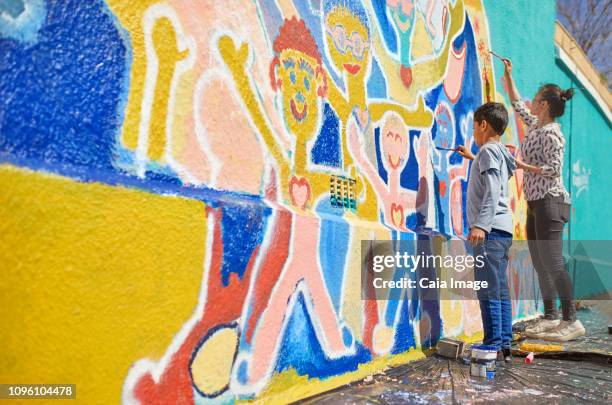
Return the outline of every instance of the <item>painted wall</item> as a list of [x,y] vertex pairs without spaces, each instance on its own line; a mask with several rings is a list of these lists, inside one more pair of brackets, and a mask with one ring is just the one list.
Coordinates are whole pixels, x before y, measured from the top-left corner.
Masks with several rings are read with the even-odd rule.
[[[386,301],[360,300],[360,240],[365,239],[402,239],[439,251],[439,238],[466,236],[465,197],[469,164],[458,155],[441,149],[472,143],[472,112],[485,100],[502,100],[499,66],[493,65],[488,48],[504,51],[509,33],[491,34],[492,25],[512,23],[513,30],[538,39],[520,55],[554,61],[553,37],[539,34],[554,18],[552,2],[537,2],[548,7],[481,4],[479,0],[346,0],[197,2],[193,1],[70,1],[17,0],[0,3],[0,170],[1,285],[0,382],[76,382],[78,399],[84,403],[206,403],[255,398],[265,401],[291,401],[352,381],[389,365],[416,358],[443,335],[479,338],[480,320],[477,302],[423,301],[409,295]],[[527,256],[512,256],[510,267],[516,318],[535,313],[536,301],[520,301],[521,291],[536,289]],[[521,176],[511,179],[516,238],[523,238],[525,205],[521,192]],[[547,77],[547,64],[520,75],[532,92],[538,77]],[[516,145],[524,130],[514,122],[503,139]],[[329,182],[344,179],[348,192],[339,197]]]
[[[609,101],[610,96],[600,95],[595,98],[589,88],[598,81],[597,73],[580,66],[582,61],[572,61],[572,54],[580,54],[573,43],[566,45],[566,56],[562,57],[563,47],[553,41],[534,41],[534,38],[552,38],[555,33],[554,16],[555,2],[534,2],[526,0],[504,3],[504,8],[498,7],[498,2],[485,0],[492,44],[497,51],[513,60],[517,86],[523,99],[532,99],[540,86],[551,81],[564,88],[574,87],[575,93],[564,114],[559,120],[566,139],[566,148],[563,179],[572,199],[571,219],[565,229],[565,238],[569,241],[566,247],[568,269],[574,280],[575,296],[584,298],[612,289],[612,253],[606,241],[612,240],[612,218],[604,213],[610,212],[609,174],[612,170],[612,162],[606,155],[612,144],[612,125]],[[531,28],[527,30],[517,30],[515,21],[507,15],[521,12],[521,22]],[[502,83],[503,68],[502,63],[494,59],[494,67],[498,80]],[[505,92],[501,92],[505,102],[509,105]]]

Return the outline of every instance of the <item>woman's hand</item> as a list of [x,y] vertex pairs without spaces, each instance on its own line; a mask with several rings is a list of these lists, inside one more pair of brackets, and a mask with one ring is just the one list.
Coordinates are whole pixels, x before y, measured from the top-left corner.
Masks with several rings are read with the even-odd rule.
[[502,61],[504,64],[504,74],[509,77],[512,75],[512,62],[507,58],[503,58]]
[[463,145],[459,145],[455,150],[463,157],[470,160],[474,160],[475,157],[471,152],[469,148]]
[[517,168],[522,169],[526,171],[532,172],[537,174],[541,174],[543,170],[539,167],[527,164],[520,160],[515,158],[515,162],[517,166]]
[[520,96],[516,87],[514,81],[512,77],[512,68],[513,70],[512,62],[507,58],[503,58],[502,61],[504,64],[504,76],[506,83],[506,90],[508,94],[510,101],[514,102],[520,99]]

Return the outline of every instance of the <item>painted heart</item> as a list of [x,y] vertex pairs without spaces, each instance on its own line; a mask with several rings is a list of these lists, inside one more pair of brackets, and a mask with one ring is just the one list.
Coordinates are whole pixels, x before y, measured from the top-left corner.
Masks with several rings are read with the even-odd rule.
[[294,176],[290,179],[289,188],[292,203],[300,209],[304,209],[306,205],[310,198],[310,194],[311,192],[309,183],[306,178],[298,178]]
[[400,77],[406,89],[409,89],[412,83],[413,78],[412,75],[412,69],[411,67],[402,65],[400,68]]
[[393,224],[399,227],[404,227],[404,211],[402,206],[398,204],[392,203],[391,206],[391,212],[392,220]]
[[359,107],[356,107],[354,111],[355,112],[355,116],[360,127],[363,131],[365,129],[369,121],[369,114],[367,110],[363,110]]
[[446,196],[447,186],[446,181],[440,180],[439,185],[439,192],[442,197],[444,197]]

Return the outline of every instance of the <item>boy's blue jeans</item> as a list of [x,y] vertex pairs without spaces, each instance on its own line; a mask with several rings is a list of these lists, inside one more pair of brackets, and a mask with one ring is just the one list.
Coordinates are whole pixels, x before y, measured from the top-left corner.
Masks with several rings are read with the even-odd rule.
[[511,347],[512,331],[512,308],[509,290],[507,272],[509,250],[512,243],[512,235],[503,231],[493,229],[487,234],[484,242],[474,247],[474,255],[482,255],[484,264],[482,267],[475,266],[475,280],[488,282],[488,288],[476,291],[480,304],[484,333],[483,344],[496,346],[497,350]]

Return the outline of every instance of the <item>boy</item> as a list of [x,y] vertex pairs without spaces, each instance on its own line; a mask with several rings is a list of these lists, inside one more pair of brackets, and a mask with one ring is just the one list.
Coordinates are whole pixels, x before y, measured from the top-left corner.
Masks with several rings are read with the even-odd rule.
[[512,312],[507,276],[508,252],[512,242],[513,223],[509,206],[508,181],[516,168],[514,158],[500,142],[501,136],[508,124],[508,114],[506,109],[501,103],[489,102],[479,107],[474,114],[474,139],[479,149],[475,157],[465,146],[458,146],[457,151],[464,157],[473,161],[469,176],[467,196],[467,216],[470,229],[468,239],[474,247],[474,255],[483,257],[484,266],[475,268],[475,279],[488,282],[488,288],[478,290],[484,333],[483,344],[495,346],[498,351],[498,357],[502,356],[506,362],[511,362]]

